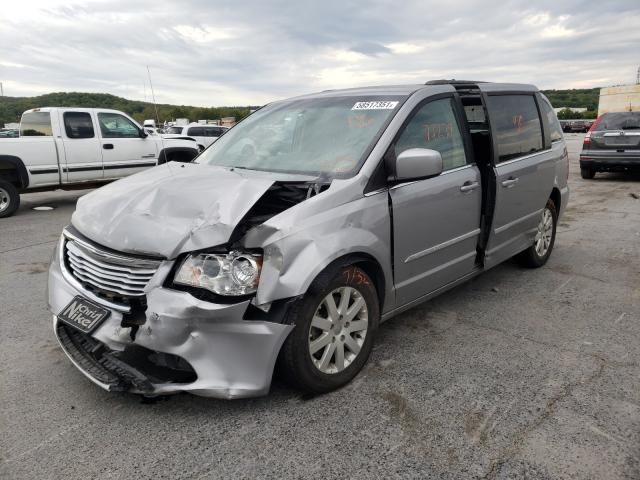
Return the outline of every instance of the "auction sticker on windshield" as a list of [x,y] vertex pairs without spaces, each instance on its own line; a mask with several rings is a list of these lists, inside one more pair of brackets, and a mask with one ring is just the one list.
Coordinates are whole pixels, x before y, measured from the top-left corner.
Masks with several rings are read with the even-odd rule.
[[80,296],[76,296],[61,312],[58,316],[59,319],[85,333],[89,333],[110,315],[110,311],[92,303]]
[[399,102],[397,101],[364,101],[360,102],[356,102],[352,108],[352,110],[377,110],[394,109]]

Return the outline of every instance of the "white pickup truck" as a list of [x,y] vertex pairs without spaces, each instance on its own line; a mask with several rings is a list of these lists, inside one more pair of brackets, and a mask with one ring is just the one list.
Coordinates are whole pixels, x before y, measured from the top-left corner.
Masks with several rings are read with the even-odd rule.
[[182,136],[187,136],[194,139],[197,143],[200,150],[208,147],[213,143],[229,129],[229,127],[223,126],[194,123],[183,126],[172,126],[165,129],[164,130],[163,138],[174,138]]
[[18,209],[21,193],[45,190],[87,188],[112,181],[168,161],[191,161],[199,152],[198,144],[192,139],[187,137],[166,139],[156,134],[150,134],[130,117],[120,111],[104,109],[47,107],[29,110],[23,113],[20,125],[20,137],[0,139],[0,218],[10,216]]

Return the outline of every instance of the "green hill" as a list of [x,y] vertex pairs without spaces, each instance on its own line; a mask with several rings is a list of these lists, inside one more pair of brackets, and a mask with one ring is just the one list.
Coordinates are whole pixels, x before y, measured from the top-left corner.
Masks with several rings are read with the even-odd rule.
[[558,118],[563,119],[577,119],[581,118],[592,119],[597,117],[597,113],[599,100],[600,88],[593,88],[591,89],[548,90],[543,91],[552,104],[555,108],[564,107],[587,108],[587,112],[580,114],[573,113],[567,110],[558,112]]
[[[146,119],[151,119],[156,117],[153,104],[149,102],[130,100],[112,95],[99,93],[65,92],[58,92],[32,97],[0,97],[0,127],[9,122],[19,122],[22,113],[26,110],[33,108],[49,106],[98,108],[116,109],[127,113],[140,122]],[[232,116],[239,120],[247,116],[252,107],[210,107],[180,106],[164,104],[157,104],[158,114],[161,122],[173,120],[177,118],[188,118],[193,121],[200,119],[216,119]]]
[[590,89],[551,90],[543,91],[554,107],[583,107],[589,110],[596,110],[597,112],[598,107],[600,88],[594,88]]
[[[58,92],[32,97],[0,97],[0,127],[9,122],[19,122],[22,113],[26,110],[33,108],[48,106],[107,108],[124,111],[140,122],[146,119],[156,118],[155,111],[152,103],[127,99],[109,94],[97,93],[67,92]],[[188,118],[193,121],[200,119],[216,119],[232,116],[239,120],[247,116],[252,107],[211,107],[180,106],[165,104],[157,105],[159,118],[161,122],[173,120],[177,118]],[[543,91],[554,107],[585,107],[590,111],[584,117],[589,118],[594,117],[598,106],[599,88],[591,89],[549,90]],[[577,116],[572,114],[573,119]]]

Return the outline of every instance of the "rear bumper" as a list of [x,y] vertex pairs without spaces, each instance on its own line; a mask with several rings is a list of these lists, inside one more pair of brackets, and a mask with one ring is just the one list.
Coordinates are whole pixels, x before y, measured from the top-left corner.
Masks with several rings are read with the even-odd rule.
[[[147,306],[144,323],[133,333],[131,327],[122,327],[123,314],[113,308],[109,317],[95,330],[89,334],[84,334],[58,320],[57,316],[74,297],[83,293],[65,279],[56,255],[50,266],[48,282],[48,300],[56,336],[65,353],[76,367],[95,384],[109,391],[124,391],[154,395],[187,392],[202,396],[228,399],[258,396],[268,393],[275,362],[282,344],[294,326],[265,321],[243,319],[250,301],[233,304],[215,304],[198,300],[189,294],[156,286],[147,291]],[[149,369],[148,357],[155,358],[155,364]],[[139,364],[135,358],[143,359]]]
[[584,152],[580,154],[580,167],[601,170],[615,170],[640,169],[640,152],[626,153],[628,152],[612,152],[584,153]]

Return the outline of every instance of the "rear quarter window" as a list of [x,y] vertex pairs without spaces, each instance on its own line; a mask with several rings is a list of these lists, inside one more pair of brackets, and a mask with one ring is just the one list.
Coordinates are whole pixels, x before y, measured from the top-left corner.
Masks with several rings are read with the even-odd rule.
[[542,114],[546,116],[547,123],[549,127],[550,138],[552,142],[564,139],[563,138],[562,128],[555,112],[548,101],[544,97],[540,103]]
[[512,95],[501,95],[489,96],[487,103],[493,134],[497,142],[499,163],[534,153],[543,149],[543,141],[541,123],[534,96],[525,94],[516,94]]
[[63,113],[65,132],[68,138],[73,139],[82,139],[91,138],[95,137],[92,119],[89,113],[81,112],[67,112]]
[[23,114],[20,125],[20,136],[52,136],[52,130],[50,114],[49,112],[28,112]]

